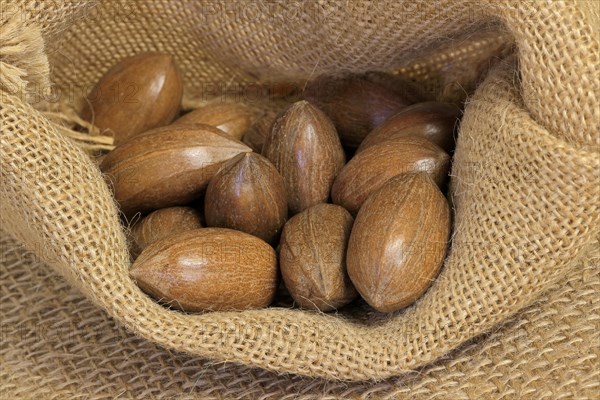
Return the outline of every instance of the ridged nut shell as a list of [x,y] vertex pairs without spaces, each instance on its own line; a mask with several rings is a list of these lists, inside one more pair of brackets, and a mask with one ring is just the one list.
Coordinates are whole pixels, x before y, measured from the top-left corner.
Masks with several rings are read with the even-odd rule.
[[258,153],[262,153],[263,146],[277,116],[277,112],[271,111],[261,116],[247,131],[243,136],[242,141]]
[[278,171],[265,157],[255,153],[243,153],[226,162],[210,181],[205,196],[204,207],[207,226],[230,228],[251,234],[271,243],[276,240],[287,218],[288,212],[286,191],[284,181]]
[[192,312],[214,310],[237,310],[266,307],[272,302],[278,285],[278,271],[276,254],[272,247],[260,239],[245,233],[227,229],[215,228],[200,228],[168,237],[152,244],[143,251],[133,264],[130,274],[142,290],[155,299],[172,307]]
[[203,195],[210,180],[224,162],[241,153],[252,150],[240,142],[230,138],[216,128],[206,125],[169,126],[150,131],[130,139],[107,154],[100,167],[113,189],[115,197],[125,215],[130,216],[138,212],[145,212],[167,207],[185,205]]
[[299,101],[288,108],[275,120],[272,130],[267,138],[263,148],[263,155],[273,163],[285,181],[288,199],[288,207],[292,213],[296,213],[316,204],[327,202],[334,179],[345,163],[345,155],[334,126],[324,113],[305,101]]
[[337,309],[349,303],[359,295],[350,280],[346,271],[346,250],[353,223],[353,218],[344,208],[330,204],[320,204],[309,208],[291,218],[285,225],[280,243],[280,266],[284,283],[297,304],[304,308],[328,311]]
[[245,105],[238,103],[228,103],[216,102],[205,105],[190,112],[177,119],[173,124],[204,124],[216,127],[235,139],[240,140],[245,133],[256,119],[257,113]]
[[367,200],[357,215],[348,245],[347,264],[349,276],[362,297],[375,309],[382,312],[396,311],[411,304],[421,296],[432,283],[441,268],[447,249],[450,232],[450,211],[447,201],[437,186],[426,173],[418,173],[393,178]]
[[119,145],[134,135],[169,124],[177,115],[179,111],[183,93],[182,78],[176,66],[174,58],[170,55],[162,53],[148,52],[125,58],[106,72],[87,96],[81,114],[82,119],[92,123],[102,131],[106,130],[114,135],[114,144]]
[[407,82],[403,85],[405,90],[400,89],[400,83],[393,85],[382,84],[380,79],[375,80],[363,75],[350,75],[343,77],[322,77],[310,82],[302,96],[321,110],[331,119],[337,130],[344,145],[350,147],[357,147],[367,135],[371,131],[400,110],[416,102],[424,100],[411,89],[413,85]]
[[442,185],[446,180],[451,157],[440,148],[429,141],[420,137],[412,136],[406,136],[371,146],[353,157],[337,176],[331,191],[332,199],[334,203],[342,206],[355,215],[368,196],[380,188],[390,179],[398,175],[420,172],[427,172],[435,181],[438,185]]
[[434,102],[424,102],[415,104],[406,108],[389,118],[367,135],[355,153],[358,153],[373,145],[381,143],[387,140],[408,136],[420,136],[430,141],[449,153],[453,152],[455,141],[454,134],[460,118],[461,112],[459,108],[451,104]]
[[168,207],[153,212],[149,214],[134,225],[131,230],[131,241],[132,253],[135,257],[144,249],[151,244],[168,236],[188,230],[202,228],[200,212],[190,207]]

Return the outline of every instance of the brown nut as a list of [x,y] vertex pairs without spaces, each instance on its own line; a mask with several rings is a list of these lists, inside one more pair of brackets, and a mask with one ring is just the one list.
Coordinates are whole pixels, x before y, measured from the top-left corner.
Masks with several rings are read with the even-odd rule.
[[274,166],[264,157],[255,153],[243,153],[226,162],[210,181],[205,196],[204,205],[206,222],[208,226],[230,228],[251,234],[271,243],[278,239],[280,231],[287,219],[288,212],[285,185],[283,179]]
[[151,213],[135,224],[131,230],[131,237],[132,241],[131,245],[132,251],[132,255],[137,256],[144,249],[151,244],[161,239],[171,235],[185,231],[202,227],[200,213],[192,207],[170,207],[158,210]]
[[430,101],[434,99],[434,95],[426,90],[423,86],[412,81],[402,76],[381,71],[370,71],[363,74],[364,79],[372,83],[382,86],[413,103]]
[[[361,75],[351,75],[343,78],[322,77],[310,83],[303,94],[304,99],[309,101],[324,112],[331,120],[335,126],[344,145],[351,147],[357,147],[370,131],[382,123],[388,118],[402,109],[418,101],[424,101],[419,97],[415,97],[415,93],[409,90],[402,91],[398,88],[392,89],[376,81],[372,81]],[[407,87],[413,85],[406,83]]]
[[358,296],[346,272],[346,250],[353,222],[353,218],[344,208],[330,204],[319,204],[305,210],[291,218],[285,225],[280,244],[280,264],[282,275],[285,285],[297,304],[304,308],[326,311],[335,310],[349,303]]
[[358,153],[373,145],[378,144],[387,140],[405,136],[419,136],[427,139],[449,153],[454,150],[454,133],[461,114],[460,108],[447,103],[429,102],[424,102],[415,104],[405,108],[401,111],[388,119],[368,134],[356,151]]
[[409,173],[426,172],[440,185],[444,183],[447,176],[450,159],[447,153],[426,139],[414,136],[406,136],[383,142],[369,147],[352,158],[339,174],[334,182],[331,193],[333,202],[342,206],[355,215],[368,196],[380,188],[387,181],[395,176]]
[[410,305],[425,292],[439,272],[447,249],[450,231],[450,211],[447,201],[437,186],[426,173],[419,173],[395,177],[386,183],[381,189],[370,196],[358,213],[348,244],[347,265],[349,276],[362,297],[375,309],[382,312],[391,312]]
[[262,149],[265,141],[270,132],[277,115],[275,111],[271,111],[266,113],[257,120],[248,130],[244,135],[242,141],[258,153],[262,153]]
[[148,130],[169,124],[178,114],[183,92],[182,79],[175,64],[174,58],[170,55],[161,53],[149,52],[126,58],[111,68],[100,80],[88,95],[81,113],[82,119],[92,123],[101,130],[110,130],[114,135],[114,145],[119,145],[132,136]]
[[130,274],[142,290],[155,299],[167,304],[172,307],[187,311],[220,310],[236,310],[265,307],[271,303],[278,285],[277,257],[273,248],[260,239],[242,232],[219,228],[200,228],[169,236],[148,246],[134,262]]
[[281,114],[277,118],[263,148],[263,155],[272,162],[284,178],[288,199],[288,207],[292,213],[296,213],[316,204],[327,202],[332,184],[337,174],[345,164],[345,155],[334,126],[324,113],[305,101],[299,101],[291,106]]
[[256,118],[256,112],[244,105],[239,103],[228,103],[214,102],[189,112],[178,119],[172,124],[204,124],[213,126],[220,129],[227,134],[235,139],[240,140]]
[[101,165],[101,169],[106,175],[108,181],[113,187],[115,197],[125,215],[129,217],[138,212],[144,212],[172,206],[186,205],[203,194],[209,181],[224,162],[240,153],[252,151],[246,145],[226,136],[222,131],[208,125],[200,126],[179,125],[163,127],[145,133],[132,138],[108,153]]

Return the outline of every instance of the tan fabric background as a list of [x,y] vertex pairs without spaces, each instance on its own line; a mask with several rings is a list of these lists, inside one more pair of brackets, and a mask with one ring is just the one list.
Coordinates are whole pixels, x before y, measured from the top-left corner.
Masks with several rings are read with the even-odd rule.
[[0,399],[169,399],[265,399],[281,400],[336,399],[508,399],[597,399],[600,391],[600,246],[596,245],[594,251],[586,261],[580,263],[548,290],[541,299],[489,333],[460,348],[447,357],[409,374],[377,383],[339,383],[290,375],[280,375],[263,370],[212,361],[167,350],[138,337],[124,329],[55,273],[45,268],[35,256],[19,248],[15,242],[4,235],[0,241],[0,248],[4,254],[0,268],[0,312],[2,343],[0,350]]
[[[0,190],[2,227],[41,257],[40,272],[48,265],[122,326],[147,340],[167,348],[220,361],[232,361],[277,372],[346,380],[380,380],[431,365],[450,354],[450,364],[456,348],[497,328],[576,271],[597,238],[599,218],[598,152],[600,117],[598,98],[598,39],[589,23],[596,14],[584,12],[579,1],[484,1],[446,0],[442,2],[299,2],[300,17],[286,16],[290,3],[276,3],[275,11],[260,11],[254,18],[243,17],[250,8],[213,12],[206,9],[213,2],[155,0],[151,2],[106,1],[91,9],[94,2],[3,2],[12,12],[2,14],[0,51],[2,102]],[[206,93],[206,84],[241,85],[283,79],[305,80],[319,74],[397,68],[427,80],[447,64],[414,62],[428,58],[428,50],[447,43],[451,38],[494,27],[514,38],[518,63],[508,59],[495,69],[469,101],[461,128],[452,174],[452,200],[455,207],[455,229],[452,248],[441,275],[417,304],[402,312],[382,317],[359,306],[332,316],[280,308],[232,313],[215,313],[191,316],[166,310],[147,298],[128,277],[129,262],[124,236],[111,195],[94,162],[64,134],[65,129],[48,113],[47,102],[76,109],[88,84],[93,83],[107,67],[124,56],[153,48],[174,54],[184,73],[187,103]],[[528,370],[521,364],[497,379],[493,368],[503,368],[502,358],[490,361],[488,374],[463,373],[502,389],[501,380],[521,373],[524,387],[537,380],[546,384],[548,365]],[[51,80],[63,98],[42,102],[33,101]],[[540,341],[531,341],[532,353],[543,357],[543,332]],[[595,376],[587,363],[578,379],[588,382]],[[498,346],[500,352],[511,351],[511,340]],[[576,381],[578,390],[589,390],[590,384]],[[441,392],[456,390],[451,382]]]

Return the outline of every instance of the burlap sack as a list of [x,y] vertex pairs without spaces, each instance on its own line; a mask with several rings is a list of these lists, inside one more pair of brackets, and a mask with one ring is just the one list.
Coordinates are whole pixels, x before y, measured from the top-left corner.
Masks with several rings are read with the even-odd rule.
[[[488,332],[533,302],[587,258],[598,231],[598,152],[600,112],[598,106],[598,32],[592,29],[599,16],[592,3],[566,2],[461,1],[425,2],[243,3],[154,2],[105,2],[92,9],[87,2],[4,2],[0,30],[2,153],[1,177],[2,227],[80,290],[85,296],[133,333],[168,348],[214,359],[318,377],[351,380],[380,379],[410,371],[437,360],[465,342]],[[440,65],[415,62],[451,38],[498,25],[516,41],[518,68],[509,58],[494,70],[469,101],[461,127],[452,174],[452,195],[455,223],[452,248],[441,275],[424,297],[406,311],[385,316],[368,313],[361,306],[333,316],[280,308],[253,311],[186,315],[165,309],[146,297],[128,277],[129,260],[115,205],[97,167],[78,145],[61,133],[68,128],[55,122],[51,104],[76,108],[87,88],[118,58],[153,48],[174,54],[185,73],[186,101],[206,95],[206,83],[239,86],[269,80],[303,80],[322,73],[401,68],[409,75],[426,77]],[[56,83],[59,99],[42,92],[50,80]]]
[[46,268],[37,257],[17,247],[14,241],[2,236],[0,246],[4,256],[0,261],[0,314],[2,342],[0,349],[0,398],[57,400],[72,399],[148,399],[173,400],[250,399],[272,400],[357,399],[419,399],[478,400],[498,399],[515,400],[597,399],[600,386],[600,330],[598,326],[600,319],[600,248],[549,287],[541,299],[490,331],[431,364],[404,375],[379,382],[339,382],[288,374],[278,374],[260,369],[212,361],[162,348],[127,331],[50,269]]

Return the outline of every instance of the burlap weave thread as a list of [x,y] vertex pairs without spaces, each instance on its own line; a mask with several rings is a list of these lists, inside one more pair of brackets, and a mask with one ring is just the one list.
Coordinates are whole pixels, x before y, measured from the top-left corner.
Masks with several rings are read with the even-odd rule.
[[[599,103],[598,38],[590,24],[596,14],[578,2],[545,1],[535,2],[446,0],[442,2],[310,2],[297,4],[301,12],[295,18],[285,13],[286,3],[258,2],[259,10],[253,18],[244,18],[241,11],[207,9],[213,2],[155,0],[150,2],[75,2],[9,2],[1,5],[19,13],[2,13],[0,48],[2,71],[0,200],[2,228],[31,250],[95,304],[136,335],[167,348],[204,357],[314,377],[349,380],[380,380],[429,365],[473,338],[494,329],[574,272],[589,255],[598,233],[600,189],[598,183]],[[85,87],[96,80],[115,60],[147,49],[173,53],[185,74],[186,102],[204,93],[207,84],[247,85],[268,80],[304,81],[321,73],[399,69],[420,77],[418,59],[453,38],[494,27],[514,38],[517,56],[500,62],[469,100],[460,130],[452,175],[452,200],[455,208],[453,245],[442,272],[429,291],[412,308],[386,317],[364,313],[362,307],[332,316],[284,308],[187,316],[165,309],[146,297],[128,277],[129,262],[124,234],[109,190],[92,160],[44,114],[47,101],[35,102],[30,98],[50,79],[75,108],[81,102]]]

